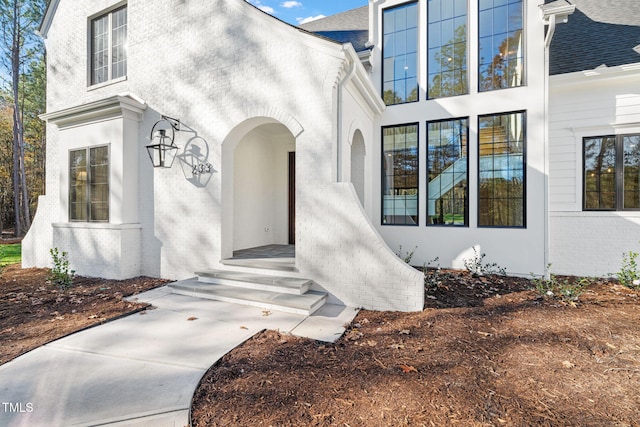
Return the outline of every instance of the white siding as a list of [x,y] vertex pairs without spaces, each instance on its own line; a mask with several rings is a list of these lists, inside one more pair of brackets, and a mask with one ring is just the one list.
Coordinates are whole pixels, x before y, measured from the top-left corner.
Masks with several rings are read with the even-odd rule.
[[638,83],[640,75],[638,67],[628,66],[611,69],[604,68],[584,73],[576,73],[551,77],[549,106],[550,160],[549,188],[550,196],[550,259],[552,272],[566,274],[606,276],[619,270],[623,252],[637,251],[640,246],[640,212],[583,212],[582,142],[584,137],[634,133],[640,132],[640,94]]

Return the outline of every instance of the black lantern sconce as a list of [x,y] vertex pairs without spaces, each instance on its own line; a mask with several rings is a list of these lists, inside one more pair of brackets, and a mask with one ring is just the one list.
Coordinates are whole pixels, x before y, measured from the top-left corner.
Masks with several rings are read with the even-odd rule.
[[178,148],[174,142],[176,131],[180,131],[180,121],[163,115],[160,120],[153,125],[150,137],[150,142],[146,147],[154,168],[171,168],[176,156]]

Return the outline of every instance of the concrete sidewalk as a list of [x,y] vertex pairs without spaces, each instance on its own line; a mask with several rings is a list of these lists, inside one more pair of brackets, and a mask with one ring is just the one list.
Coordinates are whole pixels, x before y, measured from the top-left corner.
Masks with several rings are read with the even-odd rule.
[[135,296],[138,301],[152,303],[156,309],[133,315],[66,337],[32,351],[0,367],[0,426],[95,426],[102,425],[121,426],[128,425],[156,427],[188,425],[191,399],[199,381],[209,367],[229,351],[263,329],[272,329],[325,341],[335,341],[358,311],[352,308],[328,305],[309,317],[172,294],[168,288],[163,287]]

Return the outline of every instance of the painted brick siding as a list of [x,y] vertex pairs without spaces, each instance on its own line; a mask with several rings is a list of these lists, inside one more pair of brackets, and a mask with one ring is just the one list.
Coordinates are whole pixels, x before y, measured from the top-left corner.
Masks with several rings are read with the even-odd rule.
[[[126,79],[87,89],[87,18],[121,3],[103,0],[92,2],[62,0],[47,36],[49,84],[48,89],[48,113],[131,92],[146,103],[143,119],[138,125],[137,142],[124,136],[123,144],[138,144],[139,223],[84,227],[57,224],[53,230],[52,244],[70,252],[72,267],[82,274],[119,278],[141,274],[172,279],[191,278],[198,269],[224,266],[218,263],[234,249],[226,237],[233,228],[233,202],[232,163],[228,157],[245,133],[261,123],[281,123],[296,138],[297,234],[296,260],[300,275],[310,277],[332,294],[332,300],[369,308],[418,311],[423,305],[422,275],[399,261],[375,232],[360,206],[350,184],[335,184],[336,84],[344,72],[345,54],[341,45],[307,35],[266,15],[241,0],[202,2],[187,0],[130,1],[128,5],[128,69]],[[176,144],[182,149],[197,139],[206,148],[207,158],[214,170],[201,185],[194,182],[190,169],[177,160],[171,169],[152,169],[145,149],[152,126],[162,115],[179,118],[183,129],[176,134]],[[44,223],[60,223],[65,189],[55,185],[67,171],[48,168],[53,184],[48,190],[46,214],[40,220]],[[54,147],[53,166],[68,154],[69,141],[59,141],[60,130],[49,124],[49,147]],[[344,213],[345,223],[319,214],[324,209]]]

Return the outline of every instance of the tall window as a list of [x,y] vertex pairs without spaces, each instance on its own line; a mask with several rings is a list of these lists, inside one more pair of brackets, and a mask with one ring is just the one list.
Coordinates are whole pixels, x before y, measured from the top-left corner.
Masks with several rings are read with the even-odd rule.
[[523,8],[523,0],[479,0],[479,91],[483,91],[522,86],[524,81]]
[[467,144],[468,138],[468,118],[458,119],[427,123],[428,133],[427,141],[428,147],[427,158],[428,180],[428,214],[427,224],[448,225],[468,225],[468,180]]
[[479,146],[478,225],[488,227],[525,227],[525,139],[524,135],[525,123],[525,112],[520,112],[479,116]]
[[584,151],[584,210],[633,210],[640,209],[640,135],[619,135],[615,136],[589,137],[583,139]]
[[467,0],[429,0],[428,5],[428,98],[436,98],[464,94],[468,93],[467,72]]
[[419,171],[418,148],[418,124],[410,124],[383,128],[382,177],[383,181],[382,186],[383,191],[382,224],[387,225],[418,225],[418,177]]
[[70,161],[69,220],[74,221],[105,222],[109,221],[109,150],[108,146],[90,148],[70,151]]
[[121,77],[126,75],[127,62],[126,51],[127,29],[127,8],[125,7],[110,12],[91,21],[91,84],[96,84]]
[[418,6],[416,2],[384,10],[383,17],[383,30],[384,34],[383,51],[383,98],[386,105],[391,105],[417,101],[418,97],[417,71],[418,65]]

